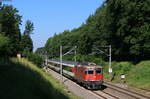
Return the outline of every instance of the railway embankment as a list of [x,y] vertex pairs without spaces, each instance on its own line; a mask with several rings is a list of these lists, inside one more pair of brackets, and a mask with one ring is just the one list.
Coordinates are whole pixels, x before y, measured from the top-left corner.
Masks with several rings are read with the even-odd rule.
[[67,93],[66,88],[59,82],[54,78],[46,73],[30,62],[28,60],[24,59],[12,59],[8,60],[0,60],[0,99],[77,99],[77,97],[70,93]]
[[[142,61],[136,64],[134,64],[130,62],[112,62],[113,73],[113,77],[112,82],[116,85],[124,87],[126,87],[132,90],[132,89],[136,91],[140,92],[144,94],[150,95],[150,93],[149,92],[145,93],[145,91],[150,89],[150,61],[148,60],[146,61]],[[106,82],[107,81],[109,81],[108,66],[107,64],[103,64],[104,68],[104,73]],[[125,78],[123,79],[121,79],[121,74],[124,74],[125,76]],[[141,89],[143,90],[140,90]]]

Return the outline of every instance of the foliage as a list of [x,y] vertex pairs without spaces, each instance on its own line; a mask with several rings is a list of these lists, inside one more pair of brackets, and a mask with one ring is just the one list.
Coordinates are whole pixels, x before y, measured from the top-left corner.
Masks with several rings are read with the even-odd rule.
[[9,53],[7,49],[8,49],[9,43],[9,38],[4,36],[0,34],[0,57],[7,57],[5,56]]
[[27,54],[32,52],[33,50],[33,42],[30,36],[32,33],[34,29],[34,27],[33,23],[29,20],[27,20],[25,25],[25,29],[23,34],[21,38],[21,42],[20,45],[22,50],[21,51],[24,57],[25,56],[27,55]]
[[122,74],[126,74],[132,69],[133,65],[132,63],[128,62],[113,62],[112,65],[113,70],[116,75],[120,76]]
[[0,28],[1,26],[0,34],[4,35],[4,36],[9,38],[9,45],[6,50],[8,50],[7,56],[16,56],[16,55],[20,49],[19,45],[20,43],[21,38],[21,34],[20,31],[19,26],[21,23],[21,17],[18,13],[18,11],[15,7],[14,9],[13,6],[4,5],[0,7]]
[[22,50],[21,51],[23,55],[24,56],[25,56],[29,53],[33,51],[33,43],[31,37],[27,35],[22,35],[21,41],[20,45]]
[[127,80],[129,85],[135,86],[141,88],[149,89],[150,87],[150,67],[149,69],[150,65],[150,61],[142,61],[136,65],[134,69],[131,69],[131,70],[128,75],[128,79]]
[[[32,52],[33,48],[33,45],[32,40],[30,36],[30,33],[31,35],[34,29],[33,23],[29,20],[26,22],[25,30],[23,35],[21,35],[21,32],[19,27],[21,24],[21,18],[22,18],[18,13],[19,11],[17,9],[10,5],[1,5],[0,3],[0,37],[1,35],[0,47],[2,47],[1,50],[0,56],[12,57],[16,56],[16,54],[20,53],[25,55],[26,54],[30,52]],[[8,43],[9,40],[9,45]]]
[[42,68],[44,66],[42,66],[44,61],[42,57],[36,54],[32,53],[28,53],[27,55],[27,59],[35,64],[39,67]]
[[44,47],[40,47],[42,48],[38,48],[35,52],[36,54],[41,56],[46,54],[45,49]]
[[147,45],[149,41],[150,35],[150,27],[149,23],[150,19],[150,16],[146,14],[146,13],[150,11],[150,7],[147,5],[150,4],[150,1],[148,0],[136,1],[138,0],[133,1],[127,0],[109,0],[107,3],[106,17],[109,23],[107,25],[107,29],[111,36],[111,44],[113,45],[114,49],[113,51],[115,56],[120,59],[127,60],[131,60],[135,61],[144,59],[148,59],[150,54],[148,50],[149,50],[150,46]]
[[24,36],[25,35],[26,35],[30,36],[33,32],[34,28],[34,24],[29,20],[27,20],[25,26]]
[[[103,5],[96,10],[95,14],[89,16],[89,17],[84,24],[83,24],[78,28],[74,29],[70,31],[66,30],[62,33],[56,34],[48,39],[46,44],[45,47],[48,51],[49,58],[56,57],[60,56],[59,55],[59,48],[61,45],[64,46],[70,46],[69,49],[72,46],[78,46],[77,54],[86,55],[93,53],[93,46],[101,46],[112,45],[112,59],[116,61],[132,61],[137,62],[141,60],[145,60],[150,58],[150,23],[149,25],[150,19],[150,14],[148,14],[150,11],[150,0],[119,0],[107,0]],[[64,48],[64,52],[66,52],[69,48]],[[103,59],[107,60],[107,57],[103,55]],[[107,52],[106,48],[103,50]],[[99,54],[97,56],[101,57]]]
[[[134,64],[130,62],[112,62],[113,74],[114,77],[112,81],[114,82],[121,83],[122,83],[121,78],[121,74],[125,74],[125,78],[126,76],[125,81],[126,81],[125,84],[139,88],[149,89],[150,87],[150,72],[149,74],[150,70],[150,60],[146,60],[148,61],[141,61],[140,63],[136,64]],[[108,72],[108,68],[109,66],[108,62],[103,62],[103,65],[102,65],[104,69],[104,80],[106,81],[110,80],[110,76]]]

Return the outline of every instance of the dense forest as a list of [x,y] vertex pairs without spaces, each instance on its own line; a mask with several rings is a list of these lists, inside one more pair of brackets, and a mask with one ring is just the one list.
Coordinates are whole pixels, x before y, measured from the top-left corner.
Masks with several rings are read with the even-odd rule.
[[23,33],[21,33],[20,26],[22,22],[22,16],[18,14],[19,11],[11,5],[3,5],[0,1],[0,59],[1,57],[4,58],[13,57],[17,55],[19,53],[24,55],[24,56],[28,54],[26,53],[31,53],[33,49],[33,45],[32,40],[30,36],[32,33],[34,29],[33,23],[29,20],[26,21],[25,29]]
[[[90,15],[86,22],[79,27],[72,30],[65,30],[64,32],[56,34],[48,39],[45,45],[45,47],[41,48],[40,48],[35,52],[44,54],[43,53],[47,52],[49,58],[55,57],[59,56],[59,49],[61,45],[64,46],[69,46],[65,48],[63,50],[65,53],[70,47],[71,49],[73,45],[78,47],[77,52],[77,54],[84,55],[90,55],[94,53],[95,56],[103,56],[99,54],[94,50],[94,46],[98,47],[103,46],[111,45],[112,47],[112,59],[116,61],[137,61],[150,59],[150,5],[150,0],[106,0],[96,11],[94,14]],[[102,50],[106,51],[108,50],[104,49]]]

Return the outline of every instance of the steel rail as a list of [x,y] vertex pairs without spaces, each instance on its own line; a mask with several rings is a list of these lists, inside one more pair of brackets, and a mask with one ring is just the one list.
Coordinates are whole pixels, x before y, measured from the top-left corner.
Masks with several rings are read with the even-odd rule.
[[119,99],[119,97],[113,95],[107,92],[103,91],[102,92],[111,96],[115,98],[115,99]]
[[107,99],[107,98],[97,93],[98,92],[90,91],[93,93],[103,98],[103,99]]
[[[115,87],[119,89],[122,89],[123,90],[131,93],[142,97],[150,99],[150,97],[137,93],[127,89],[119,87],[115,85],[108,83],[105,82],[105,84],[107,84],[111,86]],[[110,88],[110,87],[109,86],[109,88]],[[128,93],[127,92],[127,94],[128,94]]]

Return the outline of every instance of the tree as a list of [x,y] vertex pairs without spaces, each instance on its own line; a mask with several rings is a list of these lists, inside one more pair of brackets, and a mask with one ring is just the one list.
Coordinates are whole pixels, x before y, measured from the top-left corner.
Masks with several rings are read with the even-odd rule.
[[21,17],[18,13],[18,11],[15,7],[14,9],[13,6],[4,5],[0,7],[0,27],[1,31],[0,34],[2,34],[4,36],[9,38],[9,42],[10,42],[7,48],[7,50],[10,50],[9,53],[6,54],[9,56],[16,56],[16,54],[20,51],[20,47],[19,46],[21,38],[21,34],[20,31],[19,26],[21,23]]
[[27,35],[22,35],[21,44],[22,50],[22,54],[25,55],[33,51],[33,46],[32,39]]
[[150,24],[149,26],[150,18],[150,14],[146,14],[149,12],[150,12],[150,6],[147,5],[150,4],[150,1],[148,0],[131,0],[133,1],[127,0],[109,0],[107,3],[106,19],[108,20],[107,27],[106,27],[108,31],[111,35],[111,42],[114,48],[113,51],[115,58],[121,60],[133,60],[135,61],[143,59],[148,59],[150,55],[149,51],[150,47],[148,44],[150,37]]
[[92,48],[92,44],[90,43],[93,43],[89,40],[91,40],[87,34],[83,34],[80,39],[81,39],[79,42],[79,53],[84,54],[82,55],[86,55],[90,53],[91,53]]
[[31,36],[29,35],[33,34],[34,27],[33,23],[29,20],[27,20],[25,26],[24,36],[25,35]]
[[0,57],[7,57],[8,54],[10,50],[8,49],[9,45],[8,47],[9,43],[9,38],[4,36],[0,34]]
[[29,20],[27,20],[26,23],[24,32],[22,36],[21,43],[22,53],[25,57],[27,55],[25,54],[32,52],[33,50],[33,42],[30,36],[32,33],[34,29],[34,27],[33,23]]
[[48,40],[45,46],[48,50],[48,54],[53,53],[53,56],[58,56],[59,48],[60,45],[67,46],[69,45],[74,46],[74,45],[78,46],[79,50],[78,54],[87,54],[85,55],[92,53],[93,46],[101,46],[112,45],[112,59],[118,61],[139,61],[145,59],[149,59],[150,57],[150,13],[149,15],[150,9],[150,0],[106,0],[106,2],[96,10],[95,14],[89,16],[85,23],[83,24],[78,28],[74,29],[70,31],[65,31],[59,34],[55,35]]
[[44,47],[40,47],[42,48],[38,48],[35,52],[35,54],[39,55],[40,56],[44,56],[46,54],[45,49]]

